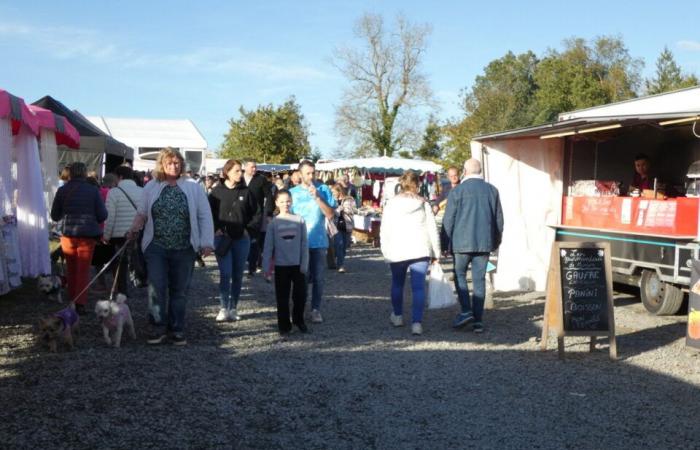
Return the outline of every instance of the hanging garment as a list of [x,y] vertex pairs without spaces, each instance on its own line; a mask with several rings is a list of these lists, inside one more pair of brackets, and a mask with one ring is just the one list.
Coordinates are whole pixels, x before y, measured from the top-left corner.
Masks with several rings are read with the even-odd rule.
[[0,119],[0,236],[0,291],[0,296],[21,285],[21,269],[19,247],[17,237],[17,225],[12,204],[11,164],[12,134],[10,121],[6,119]]
[[53,130],[41,128],[41,133],[40,146],[39,150],[44,184],[44,192],[47,211],[49,211],[53,202],[56,192],[59,186],[58,169],[58,152],[55,133]]
[[17,174],[16,182],[17,194],[16,214],[17,220],[18,240],[22,253],[21,262],[22,276],[31,277],[51,273],[49,249],[48,216],[44,195],[44,184],[42,180],[41,165],[39,158],[39,151],[36,137],[23,127],[14,139],[13,154],[16,162]]

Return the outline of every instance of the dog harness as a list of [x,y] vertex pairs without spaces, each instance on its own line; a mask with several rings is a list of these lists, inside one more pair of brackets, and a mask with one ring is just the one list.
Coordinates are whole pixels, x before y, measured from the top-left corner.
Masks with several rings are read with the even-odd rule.
[[119,304],[118,312],[116,314],[112,315],[108,318],[104,319],[104,323],[108,328],[113,330],[116,329],[118,324],[120,320],[124,323],[126,323],[127,318],[129,314],[129,309],[128,305],[121,303],[123,304]]
[[59,318],[62,320],[63,324],[66,329],[73,327],[78,321],[79,317],[76,311],[72,308],[68,307],[54,314],[54,316]]

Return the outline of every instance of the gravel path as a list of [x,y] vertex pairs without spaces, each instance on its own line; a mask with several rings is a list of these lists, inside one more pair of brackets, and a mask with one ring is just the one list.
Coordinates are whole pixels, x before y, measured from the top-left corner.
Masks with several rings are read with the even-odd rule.
[[426,311],[423,336],[411,337],[410,327],[394,328],[388,323],[390,274],[377,249],[364,246],[351,249],[346,274],[328,272],[323,325],[313,325],[311,335],[293,333],[287,340],[278,337],[272,288],[259,276],[245,282],[240,308],[241,322],[215,324],[217,271],[213,260],[195,270],[188,315],[188,347],[145,345],[145,300],[141,291],[130,302],[137,325],[138,341],[125,340],[123,349],[106,348],[94,315],[85,317],[77,351],[52,354],[34,344],[33,327],[40,315],[57,309],[55,305],[35,296],[31,285],[0,299],[0,448],[279,448],[294,449],[555,448],[698,448],[692,427],[700,416],[700,358],[684,346],[684,317],[657,318],[647,315],[639,303],[623,296],[616,300],[619,362],[609,362],[606,347],[590,355],[585,339],[567,338],[567,361],[559,361],[554,350],[542,354],[537,341],[544,307],[542,293],[497,293],[495,310],[487,311],[484,335],[449,328],[454,311]]

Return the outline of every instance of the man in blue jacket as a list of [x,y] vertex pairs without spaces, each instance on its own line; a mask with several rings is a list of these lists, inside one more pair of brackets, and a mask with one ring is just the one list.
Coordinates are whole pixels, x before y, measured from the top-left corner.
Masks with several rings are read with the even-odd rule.
[[[486,269],[490,252],[496,250],[500,246],[504,225],[503,214],[498,191],[494,186],[483,180],[481,164],[478,159],[469,159],[464,164],[464,177],[461,183],[450,192],[443,222],[444,228],[451,241],[454,255],[454,280],[462,312],[454,319],[453,328],[462,327],[473,322],[473,331],[477,333],[483,332],[482,318],[484,306]],[[470,298],[466,275],[470,263],[474,291]]]

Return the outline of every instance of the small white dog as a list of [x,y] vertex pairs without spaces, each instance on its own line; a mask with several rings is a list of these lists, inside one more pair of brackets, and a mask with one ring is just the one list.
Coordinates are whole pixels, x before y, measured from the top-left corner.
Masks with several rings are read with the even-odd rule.
[[59,303],[63,303],[62,298],[62,289],[63,285],[61,277],[54,275],[39,275],[37,284],[39,290],[47,296],[51,300],[57,301]]
[[[96,302],[95,313],[100,318],[103,330],[103,335],[106,343],[115,347],[120,347],[121,339],[125,324],[128,327],[131,338],[136,339],[135,329],[132,317],[128,306],[125,302],[126,296],[118,293],[116,301],[104,300]],[[113,337],[109,336],[112,331]]]

